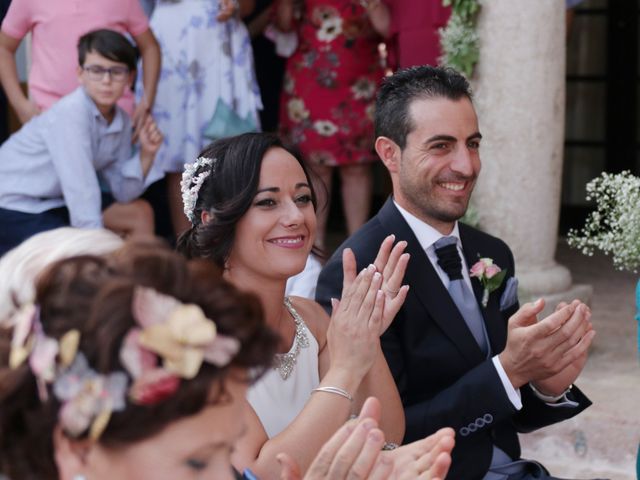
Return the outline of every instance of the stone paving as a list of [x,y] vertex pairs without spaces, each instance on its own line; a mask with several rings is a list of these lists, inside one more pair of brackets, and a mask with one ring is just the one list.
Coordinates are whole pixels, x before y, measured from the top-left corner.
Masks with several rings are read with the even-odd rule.
[[638,359],[635,315],[635,285],[640,275],[617,271],[612,267],[610,259],[601,255],[587,257],[559,242],[557,260],[571,270],[574,282],[591,284],[594,289],[591,305],[593,325],[597,332],[587,365],[577,383],[594,404],[576,418],[521,437],[523,448],[523,457],[539,460],[556,476],[574,478],[609,478],[613,480],[634,480],[636,454],[640,440],[640,371]]

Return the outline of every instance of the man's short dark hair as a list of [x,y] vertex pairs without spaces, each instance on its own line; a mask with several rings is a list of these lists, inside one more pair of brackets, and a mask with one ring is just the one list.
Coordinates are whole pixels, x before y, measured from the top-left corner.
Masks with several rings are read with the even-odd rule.
[[138,55],[138,51],[125,36],[115,31],[106,29],[100,29],[86,33],[78,40],[78,51],[79,65],[84,66],[86,55],[91,52],[97,53],[108,59],[116,62],[123,63],[132,71],[136,70]]
[[398,71],[390,77],[385,78],[377,94],[375,116],[375,137],[384,136],[394,141],[401,149],[405,148],[407,135],[414,129],[409,113],[409,107],[414,100],[441,97],[453,100],[458,100],[465,97],[471,100],[472,95],[468,81],[456,71],[450,68],[424,65],[407,68]]

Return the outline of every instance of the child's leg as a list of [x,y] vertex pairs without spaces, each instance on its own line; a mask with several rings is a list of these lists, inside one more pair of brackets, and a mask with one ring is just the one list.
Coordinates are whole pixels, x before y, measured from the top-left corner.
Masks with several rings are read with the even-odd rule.
[[34,235],[41,232],[61,227],[69,226],[68,212],[66,208],[62,207],[35,214],[34,214],[5,209],[0,208],[0,237],[0,257],[9,250],[19,245],[21,242]]
[[103,220],[105,228],[111,230],[124,237],[141,236],[153,236],[155,232],[154,213],[152,208],[149,203],[142,199],[138,199],[128,203],[113,203],[103,211]]

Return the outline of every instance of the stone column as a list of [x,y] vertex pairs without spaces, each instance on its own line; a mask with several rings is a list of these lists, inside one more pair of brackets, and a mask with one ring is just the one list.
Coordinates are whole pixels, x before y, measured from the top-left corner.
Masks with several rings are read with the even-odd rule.
[[505,240],[514,251],[517,272],[523,297],[547,296],[549,307],[561,299],[590,296],[590,287],[573,286],[570,271],[555,261],[562,175],[565,102],[565,0],[492,0],[483,3],[478,20],[478,31],[480,38],[480,58],[472,81],[483,141],[481,149],[482,171],[472,200],[479,212],[479,220],[482,229]]

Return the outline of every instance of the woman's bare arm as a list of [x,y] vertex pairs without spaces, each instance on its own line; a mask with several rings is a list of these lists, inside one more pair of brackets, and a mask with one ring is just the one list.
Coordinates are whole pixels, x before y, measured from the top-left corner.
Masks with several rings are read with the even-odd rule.
[[22,39],[17,39],[0,32],[0,81],[4,89],[9,102],[14,109],[21,122],[25,123],[31,118],[39,113],[38,107],[32,102],[27,97],[21,89],[16,66],[15,53]]
[[[383,296],[379,292],[382,277],[372,269],[360,274],[340,303],[327,330],[328,346],[324,348],[321,357],[332,353],[328,370],[321,380],[320,387],[336,387],[355,395],[363,378],[376,360],[375,346],[379,341],[379,331],[382,321]],[[322,446],[348,418],[355,404],[347,398],[338,394],[320,391],[312,394],[302,410],[288,427],[273,438],[267,439],[261,424],[254,413],[252,422],[248,423],[248,434],[240,440],[234,460],[235,466],[241,469],[248,467],[263,479],[278,478],[279,468],[276,455],[285,451],[305,470]],[[303,317],[326,315],[320,306],[310,301],[296,303],[296,307]],[[320,358],[319,362],[324,364],[326,360]]]

